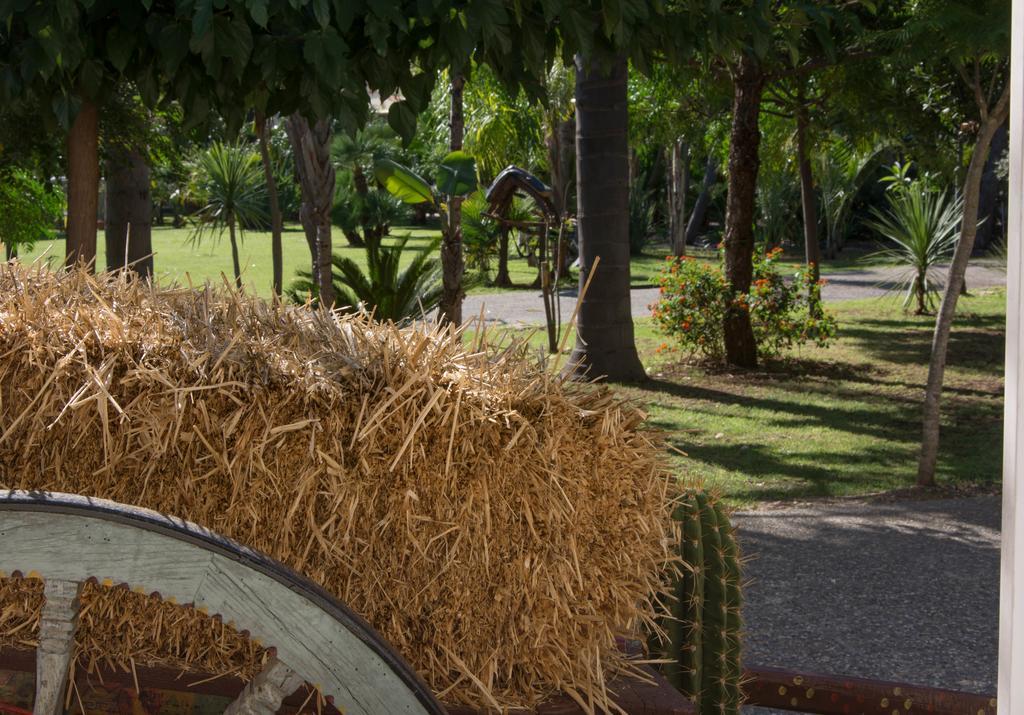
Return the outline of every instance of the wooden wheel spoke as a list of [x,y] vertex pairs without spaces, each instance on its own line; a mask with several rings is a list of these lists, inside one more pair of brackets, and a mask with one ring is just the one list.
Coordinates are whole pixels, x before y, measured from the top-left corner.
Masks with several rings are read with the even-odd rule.
[[[354,715],[389,713],[416,715],[444,715],[444,708],[404,660],[364,620],[316,586],[277,562],[197,526],[145,510],[96,499],[68,495],[0,490],[0,571],[38,574],[45,582],[45,595],[37,656],[36,714],[55,715],[63,710],[74,643],[81,583],[88,579],[126,585],[172,602],[192,604],[252,634],[253,638],[275,649],[275,657],[229,708],[232,714],[276,713],[284,699],[305,682],[314,683],[326,699],[337,701],[339,709]],[[131,544],[126,554],[115,550],[117,544]]]
[[272,715],[279,710],[285,698],[295,692],[305,682],[302,678],[274,656],[267,664],[245,687],[238,697],[225,709],[225,715]]
[[56,715],[62,713],[69,671],[74,650],[74,639],[80,607],[81,582],[56,579],[47,579],[44,585],[44,601],[41,617],[36,662],[36,683],[34,709],[35,715]]

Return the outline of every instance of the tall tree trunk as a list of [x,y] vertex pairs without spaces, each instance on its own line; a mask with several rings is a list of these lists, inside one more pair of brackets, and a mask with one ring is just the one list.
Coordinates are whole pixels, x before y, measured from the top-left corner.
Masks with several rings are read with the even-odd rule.
[[640,381],[646,377],[635,346],[630,296],[630,256],[628,214],[629,192],[628,112],[627,87],[628,65],[621,57],[606,74],[588,66],[581,56],[576,56],[576,112],[577,210],[580,253],[579,283],[581,292],[599,256],[598,274],[586,293],[579,298],[576,344],[566,369],[573,376],[595,378],[603,376],[612,381]]
[[237,243],[235,222],[234,215],[229,218],[229,237],[232,253],[233,269],[236,288],[240,291],[242,290],[241,268],[240,263],[239,252]]
[[308,130],[308,124],[301,117],[297,119],[293,116],[288,118],[285,122],[285,126],[292,149],[296,177],[299,183],[301,200],[299,208],[299,220],[303,230],[311,256],[311,277],[313,285],[319,285],[318,277],[317,246],[317,232],[311,209],[311,204],[307,199],[307,191],[306,187],[310,180],[307,176],[305,162],[302,158],[302,146],[305,134]]
[[335,170],[330,160],[331,126],[329,120],[320,120],[311,128],[307,120],[299,114],[292,114],[287,121],[287,128],[295,156],[297,171],[302,191],[302,204],[300,216],[311,250],[313,283],[317,286],[319,304],[330,309],[334,305],[335,299],[332,277],[331,211],[335,188]]
[[97,223],[99,187],[98,140],[98,109],[96,103],[84,99],[68,135],[67,148],[68,176],[68,214],[66,232],[66,251],[65,264],[69,266],[82,262],[91,273],[95,268],[97,241]]
[[[802,102],[802,90],[796,110],[796,130],[798,165],[800,180],[803,225],[805,244],[805,258],[815,284],[820,278],[821,253],[818,235],[817,199],[814,184],[808,145],[808,131],[809,119],[806,106]],[[812,302],[811,309],[817,310],[816,299],[819,290],[813,286],[809,297]]]
[[[462,325],[462,306],[465,295],[463,280],[465,268],[462,245],[461,210],[461,197],[449,197],[447,210],[448,214],[441,247],[442,279],[442,294],[439,304],[438,320],[455,326]],[[463,100],[464,77],[456,72],[451,79],[450,130],[450,151],[462,150],[464,129]]]
[[150,190],[150,169],[145,158],[139,151],[116,152],[106,163],[106,208],[105,241],[106,267],[109,272],[128,268],[142,278],[150,278],[153,273],[152,234],[151,226],[153,205]]
[[982,121],[965,179],[963,192],[964,202],[960,236],[955,250],[934,332],[923,412],[923,436],[918,468],[917,483],[921,486],[934,485],[939,441],[940,415],[940,401],[951,329],[968,262],[973,249],[977,227],[980,186],[983,171],[993,137],[1008,115],[1010,87],[1008,83],[991,114]]
[[509,237],[510,229],[506,226],[500,227],[499,242],[499,246],[498,265],[494,285],[500,287],[512,287],[513,285],[508,270],[509,248]]
[[358,162],[353,165],[353,183],[357,194],[360,198],[360,211],[358,220],[363,233],[361,239],[356,236],[351,236],[346,232],[350,245],[355,237],[357,241],[356,245],[378,241],[381,236],[377,228],[371,225],[368,202],[369,192],[369,185],[363,168]]
[[685,240],[687,244],[695,243],[704,224],[706,213],[711,200],[711,191],[717,180],[718,169],[717,160],[713,154],[709,153],[705,167],[705,171],[702,182],[702,188],[686,227]]
[[681,139],[677,139],[673,144],[669,163],[668,202],[669,240],[672,252],[676,256],[684,256],[686,251],[686,197],[689,186],[689,145]]
[[271,241],[273,274],[272,281],[273,294],[278,297],[282,295],[283,289],[283,249],[282,245],[283,219],[280,207],[278,191],[276,180],[273,174],[269,145],[269,132],[265,115],[261,112],[256,112],[255,126],[267,189],[271,218],[272,237]]
[[818,223],[816,197],[807,142],[808,119],[806,107],[801,106],[796,109],[798,164],[801,188],[802,215],[804,224],[805,254],[806,262],[811,269],[815,282],[820,278],[821,253],[818,236]]
[[[756,185],[759,166],[759,114],[765,77],[757,61],[745,53],[741,58],[733,74],[733,112],[730,139],[728,189],[724,237],[725,259],[725,275],[733,299],[749,292],[752,278]],[[726,359],[730,365],[753,369],[757,364],[757,347],[748,307],[734,299],[726,313],[724,324]]]
[[[559,121],[549,128],[549,134],[546,140],[554,206],[560,220],[565,220],[569,212],[569,189],[571,184],[575,145],[575,116],[571,119]],[[563,276],[568,272],[568,240],[563,236],[556,252],[556,275]]]

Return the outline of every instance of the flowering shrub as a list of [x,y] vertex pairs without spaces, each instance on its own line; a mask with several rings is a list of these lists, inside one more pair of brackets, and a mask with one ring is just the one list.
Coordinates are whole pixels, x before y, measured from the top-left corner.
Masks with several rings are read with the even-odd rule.
[[724,317],[730,306],[749,310],[760,355],[774,356],[785,350],[808,343],[826,348],[836,335],[836,317],[822,308],[820,302],[820,281],[816,283],[810,270],[802,266],[789,281],[782,276],[777,266],[781,248],[755,256],[750,292],[732,297],[721,266],[699,262],[690,257],[668,257],[660,278],[660,296],[658,302],[651,306],[654,319],[661,331],[676,340],[682,349],[713,361],[721,361],[724,355]]

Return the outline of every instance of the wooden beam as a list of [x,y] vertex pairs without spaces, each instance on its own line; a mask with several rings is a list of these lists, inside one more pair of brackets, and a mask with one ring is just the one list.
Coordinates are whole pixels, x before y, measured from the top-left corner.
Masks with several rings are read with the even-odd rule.
[[273,715],[277,713],[285,699],[304,684],[304,680],[275,657],[272,657],[265,667],[244,688],[240,694],[227,708],[224,715]]
[[36,682],[34,708],[35,715],[61,715],[64,710],[64,697],[66,692],[69,671],[74,650],[74,638],[79,614],[81,583],[57,579],[47,579],[44,585],[45,600],[42,609],[36,660]]
[[903,715],[920,712],[932,715],[993,715],[996,711],[996,699],[992,696],[890,681],[876,680],[847,676],[808,673],[751,665],[744,670],[743,685],[746,705],[819,715],[845,715],[849,713],[864,715],[889,715],[897,711]]
[[1024,378],[1024,344],[1024,295],[1020,289],[1024,268],[1021,243],[1024,238],[1024,105],[1024,0],[1013,0],[1013,15],[1011,23],[1011,63],[1010,158],[1007,282],[1007,315],[1005,385],[1003,491],[998,706],[998,715],[1008,715],[1024,712],[1024,491],[1020,482],[1024,471]]

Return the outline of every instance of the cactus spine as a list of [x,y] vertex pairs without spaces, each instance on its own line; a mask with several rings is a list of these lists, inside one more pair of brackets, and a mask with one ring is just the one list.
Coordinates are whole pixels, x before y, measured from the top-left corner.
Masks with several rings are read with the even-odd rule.
[[724,506],[707,492],[692,490],[683,495],[673,514],[680,527],[679,555],[684,563],[670,585],[672,618],[663,623],[668,636],[668,652],[663,655],[671,660],[665,667],[666,676],[673,685],[692,699],[701,715],[737,715],[742,700],[740,655],[741,605],[739,549]]

